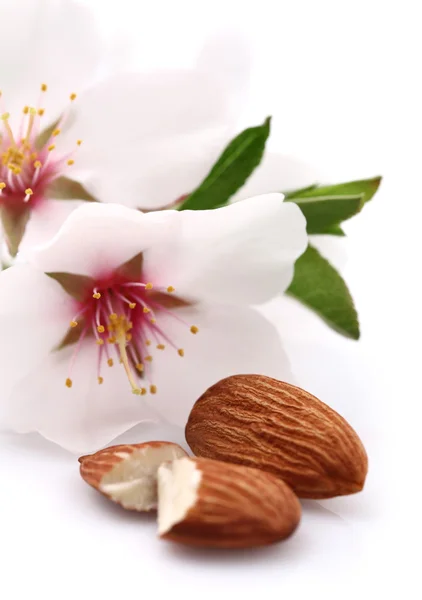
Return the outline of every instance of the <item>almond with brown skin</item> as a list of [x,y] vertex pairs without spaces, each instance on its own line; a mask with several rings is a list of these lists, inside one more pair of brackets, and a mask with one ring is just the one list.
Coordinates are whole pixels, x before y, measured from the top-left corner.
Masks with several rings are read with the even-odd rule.
[[291,535],[300,521],[301,511],[300,503],[289,487],[282,481],[269,473],[255,469],[207,459],[182,458],[170,463],[163,464],[158,471],[158,487],[159,491],[158,516],[159,535],[163,538],[189,545],[196,546],[222,548],[246,548],[271,544],[285,539]]
[[355,493],[363,489],[368,466],[366,452],[358,436],[344,418],[308,392],[292,385],[262,375],[236,375],[222,380],[207,390],[195,404],[190,414],[186,428],[186,440],[195,455],[240,464],[265,470],[283,479],[299,497],[320,499]]
[[79,458],[81,476],[86,482],[115,503],[122,505],[125,509],[139,511],[148,511],[157,508],[157,471],[160,465],[164,462],[187,456],[187,454],[181,447],[174,443],[153,441],[144,443],[112,446],[99,451],[94,454]]

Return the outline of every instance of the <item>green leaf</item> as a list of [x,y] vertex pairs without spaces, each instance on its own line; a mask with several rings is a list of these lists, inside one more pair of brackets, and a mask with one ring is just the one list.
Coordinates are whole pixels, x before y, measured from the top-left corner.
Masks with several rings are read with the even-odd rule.
[[[338,226],[339,223],[350,218],[360,212],[364,204],[364,194],[359,195],[332,195],[313,197],[297,197],[288,201],[296,203],[299,207],[307,220],[307,230],[308,234],[334,233],[329,229]],[[333,235],[338,235],[338,231]]]
[[301,197],[301,195],[307,192],[317,189],[317,184],[314,184],[301,189],[287,191],[283,192],[284,196],[285,196],[285,200],[290,200],[297,197]]
[[[299,190],[300,194],[299,193],[300,198],[328,196],[347,196],[362,195],[363,193],[365,203],[371,200],[379,188],[382,178],[380,176],[373,178],[326,186],[311,186],[307,189]],[[288,199],[292,197],[291,192],[287,194]],[[296,191],[292,193],[297,197]]]
[[7,206],[4,205],[0,207],[0,216],[9,252],[12,257],[16,256],[21,242],[25,232],[28,221],[30,217],[30,208],[26,207],[17,210],[15,209],[10,210]]
[[65,272],[48,272],[47,275],[57,281],[67,293],[78,301],[83,302],[87,297],[88,293],[92,292],[95,284],[94,280],[87,276]]
[[63,176],[61,176],[53,180],[46,190],[46,197],[57,200],[83,200],[89,202],[97,202],[97,199],[88,192],[79,182]]
[[343,279],[330,263],[310,244],[304,254],[296,261],[293,282],[286,292],[314,311],[332,328],[343,335],[356,340],[360,334],[357,314],[352,297]]
[[332,235],[336,236],[343,237],[346,235],[343,229],[338,225],[333,225],[324,229],[319,232],[321,234]]
[[179,210],[193,209],[193,210],[217,208],[226,204],[230,198],[245,182],[262,160],[266,142],[270,132],[270,116],[262,125],[246,129],[231,141],[217,161],[206,178],[198,188],[191,193],[183,203],[179,206]]
[[381,182],[381,177],[327,186],[312,185],[302,189],[285,192],[285,201],[295,202],[301,209],[307,221],[307,234],[319,234],[344,235],[344,231],[339,227],[340,223],[359,213],[365,204],[374,196]]

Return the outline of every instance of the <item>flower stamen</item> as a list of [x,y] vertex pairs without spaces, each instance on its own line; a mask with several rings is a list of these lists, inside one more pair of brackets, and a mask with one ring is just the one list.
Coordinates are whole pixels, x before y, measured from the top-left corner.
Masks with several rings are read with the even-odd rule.
[[6,112],[1,115],[1,119],[4,123],[4,126],[9,136],[10,142],[12,147],[16,149],[16,144],[12,130],[9,123],[10,114]]
[[25,195],[26,194],[24,198],[24,202],[28,202],[30,198],[33,194],[33,190],[31,188],[27,188],[25,191]]
[[[110,367],[114,365],[114,360],[122,364],[133,393],[138,395],[153,394],[157,393],[157,387],[150,379],[153,357],[150,346],[162,351],[169,345],[181,357],[185,357],[185,350],[174,343],[157,322],[162,314],[171,316],[195,334],[199,331],[195,325],[190,326],[168,307],[172,304],[164,299],[164,294],[174,292],[174,286],[162,287],[158,285],[151,294],[149,290],[153,289],[153,284],[140,281],[121,281],[115,282],[111,281],[107,286],[100,282],[90,292],[82,310],[71,320],[70,327],[78,326],[78,319],[82,313],[85,322],[84,333],[88,330],[93,337],[98,347],[97,383],[102,383],[101,367],[104,355],[107,363]],[[110,358],[110,345],[114,346],[118,358]],[[140,379],[146,379],[149,385],[141,385]]]

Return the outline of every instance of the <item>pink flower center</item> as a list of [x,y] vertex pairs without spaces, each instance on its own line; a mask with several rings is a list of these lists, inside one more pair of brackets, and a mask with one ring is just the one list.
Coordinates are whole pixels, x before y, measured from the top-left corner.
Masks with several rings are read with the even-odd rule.
[[[0,204],[19,213],[27,207],[33,208],[44,199],[47,188],[51,183],[66,167],[74,164],[73,152],[61,157],[55,156],[55,139],[59,134],[67,116],[65,113],[58,122],[50,128],[42,131],[42,118],[45,110],[41,107],[43,94],[47,91],[47,86],[42,84],[40,98],[37,107],[25,106],[19,126],[13,131],[9,121],[11,115],[5,111],[1,116],[0,127]],[[71,102],[76,98],[76,94],[70,94]],[[82,141],[78,140],[76,144],[80,145]]]
[[102,384],[104,380],[102,370],[105,362],[111,367],[114,363],[113,352],[124,368],[133,393],[143,395],[147,393],[147,388],[143,383],[148,380],[149,390],[153,395],[158,389],[151,381],[151,365],[155,350],[164,351],[167,345],[174,349],[180,357],[184,357],[184,350],[175,344],[160,326],[160,315],[168,315],[176,319],[190,329],[191,334],[195,334],[199,331],[195,325],[190,326],[170,309],[188,304],[173,294],[175,290],[172,286],[155,288],[151,282],[133,281],[115,273],[110,277],[100,278],[84,300],[79,304],[78,311],[70,325],[73,331],[78,327],[79,334],[69,369],[69,376],[66,380],[66,387],[72,387],[71,373],[83,341],[89,336],[98,347],[97,375],[98,383]]

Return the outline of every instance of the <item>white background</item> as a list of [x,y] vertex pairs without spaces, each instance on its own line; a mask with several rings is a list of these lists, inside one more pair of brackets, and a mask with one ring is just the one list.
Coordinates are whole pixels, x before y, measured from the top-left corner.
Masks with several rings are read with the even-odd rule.
[[[274,115],[270,150],[282,153],[280,186],[316,176],[331,182],[384,174],[380,192],[360,216],[346,225],[348,239],[330,243],[332,260],[340,265],[359,308],[362,336],[360,343],[342,339],[304,309],[288,300],[274,302],[269,311],[281,330],[299,383],[343,414],[357,430],[365,444],[371,461],[366,490],[357,496],[304,505],[303,522],[297,534],[287,543],[254,552],[218,553],[172,547],[156,539],[154,517],[126,514],[97,497],[80,479],[74,457],[36,436],[0,438],[0,550],[2,579],[0,596],[12,600],[35,596],[49,599],[122,598],[192,598],[225,597],[316,598],[370,598],[398,592],[405,599],[421,598],[419,578],[421,525],[420,514],[421,469],[420,426],[422,394],[419,374],[422,368],[421,331],[420,257],[422,100],[420,66],[422,51],[418,2],[285,0],[252,2],[210,1],[147,2],[86,0],[98,13],[99,22],[107,32],[123,32],[136,48],[133,65],[144,68],[190,64],[206,36],[218,30],[235,28],[250,37],[254,59],[251,87],[241,124],[256,124],[269,114]],[[135,441],[162,436],[182,441],[182,432],[139,429],[122,438]]]

